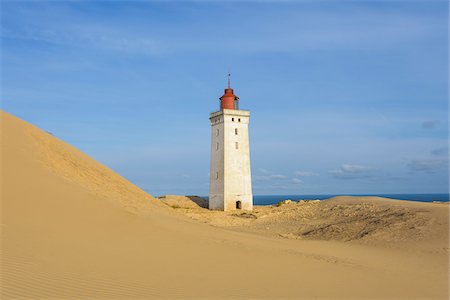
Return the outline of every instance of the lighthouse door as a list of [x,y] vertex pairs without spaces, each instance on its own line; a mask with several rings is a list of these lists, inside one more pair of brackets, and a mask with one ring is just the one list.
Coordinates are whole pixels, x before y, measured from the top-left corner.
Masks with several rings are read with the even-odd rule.
[[236,209],[241,209],[242,207],[241,201],[236,201]]

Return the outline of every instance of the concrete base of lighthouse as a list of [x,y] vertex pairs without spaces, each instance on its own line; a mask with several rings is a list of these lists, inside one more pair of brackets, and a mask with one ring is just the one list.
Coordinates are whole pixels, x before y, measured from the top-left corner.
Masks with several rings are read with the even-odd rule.
[[249,211],[253,210],[253,195],[232,195],[228,196],[218,195],[209,195],[209,209],[214,210],[228,211],[233,210],[247,210]]
[[252,184],[251,179],[249,141],[248,128],[250,114],[249,111],[230,109],[223,109],[220,111],[211,113],[210,118],[212,131],[211,132],[211,157],[210,180],[209,208],[215,210],[253,210],[253,205]]

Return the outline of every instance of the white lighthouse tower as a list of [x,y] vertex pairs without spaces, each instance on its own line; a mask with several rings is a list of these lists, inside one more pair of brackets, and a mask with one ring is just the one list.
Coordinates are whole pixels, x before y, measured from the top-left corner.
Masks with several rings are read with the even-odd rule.
[[228,76],[228,88],[226,88],[224,94],[220,99],[220,110],[210,114],[211,132],[211,151],[210,174],[209,209],[218,210],[233,210],[238,209],[249,210],[253,210],[253,203],[252,186],[250,164],[249,139],[248,128],[250,113],[249,111],[239,110],[239,99],[230,87],[230,73]]

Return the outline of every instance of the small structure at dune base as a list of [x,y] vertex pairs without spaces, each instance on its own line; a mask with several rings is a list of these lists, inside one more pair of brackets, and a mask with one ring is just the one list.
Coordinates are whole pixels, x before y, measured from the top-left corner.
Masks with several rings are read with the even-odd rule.
[[226,211],[238,209],[247,210],[252,210],[253,206],[252,183],[251,179],[250,162],[249,139],[248,128],[250,112],[245,110],[239,110],[239,97],[236,96],[230,86],[230,74],[228,74],[228,88],[225,89],[224,94],[220,99],[220,110],[210,114],[211,132],[211,151],[210,174],[209,209]]

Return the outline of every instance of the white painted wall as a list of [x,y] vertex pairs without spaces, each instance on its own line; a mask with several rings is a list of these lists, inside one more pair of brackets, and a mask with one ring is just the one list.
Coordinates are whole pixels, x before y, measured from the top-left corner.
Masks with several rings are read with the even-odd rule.
[[250,114],[249,111],[224,109],[210,115],[211,127],[211,153],[210,176],[209,208],[217,210],[232,210],[236,209],[236,201],[241,201],[243,210],[253,210],[253,201],[251,177],[248,127]]

